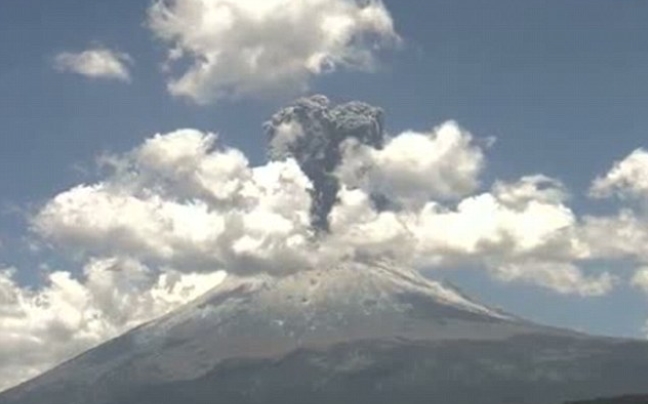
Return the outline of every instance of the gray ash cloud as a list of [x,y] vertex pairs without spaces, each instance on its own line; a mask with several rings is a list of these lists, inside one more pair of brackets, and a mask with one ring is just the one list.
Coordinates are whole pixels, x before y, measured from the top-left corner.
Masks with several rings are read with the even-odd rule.
[[356,101],[334,106],[329,99],[321,94],[297,100],[291,105],[277,112],[264,126],[269,139],[268,155],[271,160],[278,160],[293,157],[313,184],[311,214],[313,226],[317,229],[327,231],[329,227],[328,216],[336,202],[340,186],[334,172],[342,161],[342,144],[346,141],[352,139],[358,142],[378,149],[382,148],[385,140],[383,110],[365,103]]

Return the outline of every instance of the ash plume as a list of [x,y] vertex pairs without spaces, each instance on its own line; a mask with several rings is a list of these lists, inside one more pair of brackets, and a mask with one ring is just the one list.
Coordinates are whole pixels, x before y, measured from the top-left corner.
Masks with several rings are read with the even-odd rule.
[[383,147],[385,139],[383,110],[365,103],[356,101],[338,105],[332,105],[329,99],[322,95],[315,95],[310,97],[302,98],[276,113],[265,125],[265,130],[269,140],[269,148],[268,153],[270,160],[279,160],[292,157],[297,161],[301,169],[313,183],[311,217],[313,227],[318,230],[329,231],[328,216],[336,202],[340,184],[334,172],[342,162],[342,146],[345,141],[352,140],[379,150]]

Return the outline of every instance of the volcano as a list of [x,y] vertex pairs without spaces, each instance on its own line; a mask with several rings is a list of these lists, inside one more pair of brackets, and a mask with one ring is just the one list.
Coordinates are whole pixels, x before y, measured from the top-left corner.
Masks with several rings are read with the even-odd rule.
[[283,277],[260,275],[245,278],[229,277],[219,286],[197,300],[161,318],[137,328],[0,395],[1,404],[199,404],[215,403],[242,404],[299,403],[398,404],[550,404],[601,397],[648,393],[648,344],[640,341],[595,337],[571,331],[539,325],[474,302],[456,289],[389,262],[348,262],[323,269],[297,272]]

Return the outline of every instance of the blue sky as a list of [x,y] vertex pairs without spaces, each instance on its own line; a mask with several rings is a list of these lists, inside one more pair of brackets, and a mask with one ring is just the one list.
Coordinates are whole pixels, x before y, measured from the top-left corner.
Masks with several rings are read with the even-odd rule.
[[[617,204],[585,197],[592,181],[637,148],[647,147],[648,116],[645,112],[648,92],[648,2],[637,0],[485,1],[475,0],[384,0],[402,43],[380,52],[374,72],[342,70],[308,79],[310,93],[321,93],[336,101],[361,100],[384,108],[390,134],[409,129],[426,131],[451,118],[478,138],[496,137],[496,143],[486,151],[487,165],[481,180],[486,188],[495,179],[513,181],[526,174],[540,173],[560,179],[573,195],[568,205],[579,215],[615,212]],[[0,246],[0,266],[17,268],[16,277],[20,283],[37,287],[44,278],[42,265],[73,268],[79,262],[57,249],[33,251],[28,242],[36,237],[29,229],[29,217],[54,196],[76,185],[97,181],[96,157],[107,152],[125,153],[155,134],[186,128],[218,132],[223,143],[242,150],[255,165],[264,163],[266,142],[261,125],[272,113],[302,93],[215,100],[202,106],[167,91],[168,76],[161,69],[169,45],[154,36],[145,20],[151,1],[24,0],[0,2]],[[647,297],[643,292],[624,283],[605,296],[582,298],[528,285],[495,281],[483,271],[448,271],[432,275],[449,279],[476,297],[537,321],[611,335],[639,336],[648,314]],[[130,81],[98,79],[55,69],[55,58],[63,52],[77,52],[99,47],[130,55]],[[633,264],[612,260],[591,265],[624,277],[632,276]]]

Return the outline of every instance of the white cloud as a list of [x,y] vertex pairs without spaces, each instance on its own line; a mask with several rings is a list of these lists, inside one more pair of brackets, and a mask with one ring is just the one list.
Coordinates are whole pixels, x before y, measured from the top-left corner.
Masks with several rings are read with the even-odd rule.
[[648,218],[629,209],[624,208],[615,215],[598,217],[594,216],[586,216],[580,229],[583,240],[589,247],[591,258],[603,258],[626,259],[648,263]]
[[390,139],[383,148],[379,150],[365,145],[346,144],[345,164],[340,167],[339,174],[343,183],[352,186],[359,186],[368,191],[387,195],[399,202],[407,204],[421,204],[432,199],[456,199],[474,192],[479,187],[479,178],[485,163],[482,149],[474,143],[472,135],[461,129],[455,122],[446,122],[430,133],[404,132]]
[[33,221],[33,230],[54,244],[92,255],[126,254],[156,264],[169,264],[184,270],[211,270],[223,266],[232,271],[255,272],[268,270],[289,271],[308,265],[310,254],[305,249],[312,231],[309,227],[310,183],[293,160],[275,162],[259,167],[250,167],[244,156],[236,150],[215,148],[216,136],[192,130],[181,130],[146,140],[142,146],[123,156],[112,158],[117,169],[112,176],[97,184],[79,186],[58,195],[46,204]]
[[555,291],[562,294],[573,294],[588,297],[605,295],[611,291],[618,279],[606,272],[597,276],[586,276],[581,269],[571,263],[557,262],[547,262],[529,261],[531,262],[511,263],[494,267],[493,272],[498,279],[507,282],[521,282],[541,286]]
[[496,181],[493,187],[493,192],[502,203],[512,208],[522,209],[530,203],[534,201],[541,203],[552,205],[561,205],[569,199],[568,193],[564,185],[559,181],[540,174],[525,176],[515,183],[508,183],[500,181]]
[[[590,247],[592,256],[627,261],[640,266],[630,280],[631,285],[638,289],[648,293],[648,235],[648,169],[648,151],[642,148],[635,150],[623,159],[614,163],[609,171],[595,179],[590,189],[590,196],[597,198],[608,198],[615,197],[626,202],[631,202],[627,206],[623,206],[616,214],[600,217],[586,216],[583,221],[583,238]],[[648,322],[643,332],[648,333]]]
[[615,197],[630,203],[621,206],[617,213],[604,216],[593,216],[587,215],[583,218],[582,233],[583,239],[589,246],[593,257],[600,257],[630,260],[648,265],[648,212],[646,208],[648,204],[648,152],[643,149],[637,149],[621,160],[616,162],[608,172],[594,180],[590,189],[590,196],[597,198],[606,198]]
[[128,66],[132,62],[132,58],[128,55],[103,48],[96,48],[83,51],[78,53],[64,52],[57,55],[54,60],[54,66],[58,71],[76,73],[87,77],[99,79],[111,79],[129,82],[131,78]]
[[628,206],[622,206],[616,214],[605,216],[584,216],[583,221],[583,237],[590,247],[592,257],[611,257],[619,259],[628,259],[648,265],[648,218],[646,209],[648,200],[648,152],[643,149],[637,149],[622,160],[616,162],[608,172],[594,180],[590,189],[590,196],[597,198],[605,198],[616,197],[622,200],[633,202]]
[[504,259],[538,255],[543,256],[560,255],[570,257],[575,256],[577,247],[570,239],[570,230],[574,222],[573,212],[563,206],[531,201],[521,209],[514,209],[505,205],[492,194],[487,193],[462,200],[455,209],[449,209],[436,203],[429,203],[415,216],[411,216],[409,228],[414,230],[422,259],[428,256],[438,256],[449,258],[456,256],[471,256],[477,259],[494,256]]
[[[331,233],[316,238],[310,226],[310,183],[292,158],[251,168],[244,155],[237,150],[219,147],[215,135],[192,130],[182,130],[152,137],[132,151],[112,159],[116,168],[113,174],[97,184],[78,186],[60,194],[47,203],[34,219],[33,228],[41,236],[55,245],[87,255],[128,255],[153,265],[168,265],[187,271],[208,271],[222,267],[237,273],[270,272],[280,274],[348,256],[391,256],[419,266],[447,267],[463,263],[477,263],[487,269],[528,260],[565,263],[589,257],[589,250],[581,239],[576,216],[566,205],[567,193],[561,182],[539,175],[529,176],[512,183],[497,181],[490,192],[475,193],[484,158],[482,150],[473,143],[471,136],[453,124],[446,124],[432,134],[405,133],[391,139],[382,150],[370,150],[377,175],[366,170],[352,178],[366,187],[354,188],[344,185],[330,217]],[[377,211],[370,194],[378,190],[403,204],[397,210]],[[537,280],[542,286],[582,293]],[[408,164],[408,156],[417,156],[416,163]],[[460,198],[455,204],[448,204],[448,198]],[[342,170],[352,165],[345,159]]]
[[617,196],[623,198],[639,199],[644,201],[648,200],[648,151],[641,149],[637,149],[624,159],[615,163],[611,169],[607,174],[596,179],[591,188],[591,193],[593,197],[603,198],[613,196]]
[[644,292],[648,294],[648,267],[644,267],[637,269],[631,281],[631,285],[640,289]]
[[171,198],[199,198],[214,202],[222,202],[231,201],[242,189],[245,183],[251,180],[253,174],[246,157],[239,150],[217,147],[217,135],[190,129],[183,129],[163,135],[158,134],[151,138],[122,158],[114,158],[109,159],[118,171],[111,179],[112,183],[124,188],[129,192],[135,191],[139,188],[153,187],[155,192]]
[[360,258],[370,256],[387,256],[403,261],[411,259],[415,243],[413,236],[402,217],[397,213],[388,211],[382,212],[377,212],[372,205],[369,195],[360,189],[350,190],[344,187],[339,194],[339,202],[333,209],[330,216],[331,233],[326,240],[325,249],[330,256]]
[[94,253],[111,253],[120,251],[147,259],[152,258],[171,261],[179,254],[205,254],[204,248],[207,243],[218,238],[225,230],[224,218],[210,212],[205,202],[190,202],[185,204],[162,199],[159,195],[137,196],[120,189],[113,188],[112,184],[102,183],[91,186],[79,186],[56,197],[41,211],[35,222],[35,229],[44,237],[54,242],[58,242]]
[[[630,260],[648,263],[648,218],[627,208],[612,216],[578,216],[569,206],[569,194],[562,182],[537,173],[509,182],[497,180],[488,190],[480,189],[480,176],[485,165],[484,144],[451,121],[428,133],[405,132],[387,139],[382,149],[346,142],[343,159],[337,170],[342,186],[330,216],[330,233],[316,234],[310,223],[312,184],[293,159],[279,160],[253,168],[241,151],[220,146],[216,135],[188,129],[153,136],[132,151],[111,158],[115,171],[98,183],[78,186],[53,197],[32,221],[35,232],[56,247],[87,256],[129,256],[155,267],[168,265],[186,272],[209,272],[222,267],[237,273],[269,272],[277,275],[346,257],[389,256],[425,268],[480,267],[503,281],[531,283],[563,293],[592,296],[609,292],[616,285],[612,274],[590,276],[581,262],[604,259]],[[382,193],[397,205],[378,208],[373,194]]]
[[225,275],[222,271],[208,274],[185,274],[169,269],[155,271],[131,259],[108,258],[104,259],[93,259],[86,265],[82,279],[76,279],[68,272],[54,272],[48,275],[47,283],[35,289],[22,287],[14,281],[15,270],[7,269],[0,272],[0,376],[0,391],[32,377],[85,350],[116,336],[137,325],[162,315],[179,306],[194,299],[220,283]]
[[340,202],[331,213],[331,226],[330,247],[342,254],[360,256],[390,256],[419,267],[443,269],[466,266],[484,268],[500,281],[532,284],[563,294],[573,294],[583,296],[599,296],[610,292],[617,283],[616,277],[608,273],[591,276],[577,266],[577,262],[593,258],[588,240],[582,237],[582,228],[574,212],[566,204],[568,195],[563,184],[556,180],[540,175],[531,175],[511,183],[496,181],[490,192],[464,197],[455,206],[432,200],[422,205],[411,204],[398,211],[377,211],[365,190],[344,188],[339,196]]
[[309,79],[342,67],[366,70],[373,66],[375,50],[387,42],[397,40],[390,14],[380,0],[361,1],[349,0],[303,0],[298,2],[287,0],[170,0],[155,2],[149,10],[148,24],[155,35],[171,46],[168,64],[183,59],[190,62],[190,67],[179,76],[169,79],[168,88],[173,95],[186,97],[198,103],[207,103],[221,98],[232,97],[262,96],[275,92],[291,93],[304,91],[308,87]]

